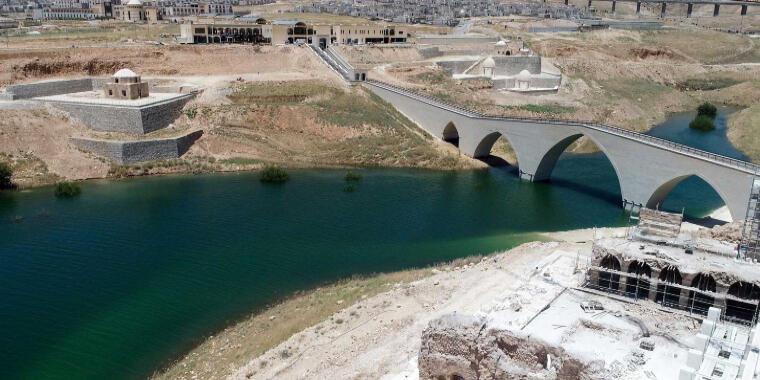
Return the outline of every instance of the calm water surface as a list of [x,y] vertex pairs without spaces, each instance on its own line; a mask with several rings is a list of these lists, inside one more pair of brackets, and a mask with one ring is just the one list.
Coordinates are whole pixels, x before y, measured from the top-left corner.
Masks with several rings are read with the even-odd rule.
[[[626,224],[627,217],[620,208],[620,192],[613,168],[602,154],[566,155],[559,161],[550,184],[520,182],[511,168],[455,173],[414,170],[362,170],[364,177],[353,193],[344,192],[343,171],[295,171],[286,185],[261,184],[254,173],[163,177],[85,183],[81,197],[68,200],[55,199],[50,188],[13,193],[0,193],[0,379],[142,379],[231,322],[293,292],[352,275],[416,267],[477,253],[489,253],[535,239],[535,232]],[[700,216],[723,203],[705,183],[683,181],[666,202]],[[698,199],[688,196],[696,191],[706,195]],[[22,222],[11,222],[16,215],[24,218]]]

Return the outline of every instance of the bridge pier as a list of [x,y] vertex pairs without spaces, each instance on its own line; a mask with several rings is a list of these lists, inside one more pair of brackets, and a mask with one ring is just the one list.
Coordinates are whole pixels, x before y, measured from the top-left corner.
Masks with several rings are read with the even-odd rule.
[[721,4],[715,4],[714,7],[713,17],[717,17],[719,15],[720,5]]
[[741,6],[741,16],[746,16],[748,8],[748,6],[746,4]]
[[693,8],[693,3],[688,3],[687,8],[687,13],[686,17],[689,18],[691,17]]
[[611,13],[614,14],[616,13],[616,1],[612,1],[612,4]]
[[666,10],[667,3],[663,2],[661,5],[661,11],[660,18],[665,18]]
[[641,2],[639,1],[637,1],[636,10],[636,15],[639,15],[640,13],[641,6]]

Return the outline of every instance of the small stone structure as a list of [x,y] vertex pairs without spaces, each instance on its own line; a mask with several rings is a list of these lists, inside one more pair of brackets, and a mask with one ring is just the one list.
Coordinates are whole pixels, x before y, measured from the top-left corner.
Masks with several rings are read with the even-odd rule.
[[567,353],[564,349],[552,346],[540,340],[506,330],[488,327],[483,319],[468,315],[456,314],[449,314],[431,322],[423,332],[418,362],[419,380],[480,380],[513,379],[599,379],[594,368]]
[[141,77],[129,69],[124,69],[117,71],[112,77],[112,81],[104,84],[103,89],[104,94],[107,98],[120,99],[131,99],[131,100],[150,96],[149,95],[149,87],[147,82],[141,81]]
[[455,79],[466,79],[483,78],[490,79],[495,89],[517,92],[536,92],[557,91],[562,79],[561,73],[545,71],[542,66],[541,57],[533,54],[530,50],[524,47],[521,40],[499,40],[479,59],[468,58],[456,60],[438,61],[437,64],[449,71]]

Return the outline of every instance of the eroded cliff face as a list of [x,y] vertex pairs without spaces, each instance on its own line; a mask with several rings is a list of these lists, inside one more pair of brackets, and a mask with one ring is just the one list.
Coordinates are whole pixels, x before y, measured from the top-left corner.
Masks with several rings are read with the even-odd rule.
[[606,377],[603,363],[597,361],[586,363],[570,355],[562,348],[551,346],[541,341],[506,330],[488,327],[484,319],[462,314],[449,314],[431,322],[423,332],[418,364],[420,380],[440,380],[543,379],[602,379]]

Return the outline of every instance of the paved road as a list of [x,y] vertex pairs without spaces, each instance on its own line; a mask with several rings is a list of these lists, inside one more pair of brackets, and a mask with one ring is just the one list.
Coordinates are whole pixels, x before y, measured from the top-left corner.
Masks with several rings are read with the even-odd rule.
[[460,35],[464,34],[468,32],[473,23],[473,21],[466,21],[462,23],[461,23],[456,27],[453,29],[451,34],[456,35]]

